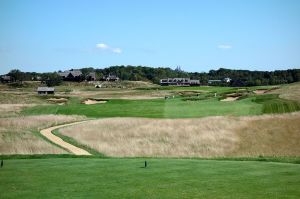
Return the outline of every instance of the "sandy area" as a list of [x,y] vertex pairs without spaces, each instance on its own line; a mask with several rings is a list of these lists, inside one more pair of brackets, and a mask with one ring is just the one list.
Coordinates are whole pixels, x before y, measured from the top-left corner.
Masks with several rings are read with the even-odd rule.
[[257,94],[263,94],[267,92],[269,90],[255,90],[254,93]]
[[64,127],[73,125],[78,124],[85,122],[85,121],[81,122],[77,122],[61,125],[56,126],[41,130],[40,133],[52,142],[66,149],[72,153],[76,155],[91,155],[90,153],[82,149],[68,143],[64,141],[60,138],[52,133],[52,131],[56,130],[56,129]]
[[87,105],[98,104],[102,104],[108,102],[104,100],[96,100],[88,99],[83,102],[83,103]]
[[226,97],[225,99],[219,100],[222,101],[226,101],[224,102],[228,101],[226,102],[231,101],[235,101],[240,97],[234,97],[228,96],[230,97]]

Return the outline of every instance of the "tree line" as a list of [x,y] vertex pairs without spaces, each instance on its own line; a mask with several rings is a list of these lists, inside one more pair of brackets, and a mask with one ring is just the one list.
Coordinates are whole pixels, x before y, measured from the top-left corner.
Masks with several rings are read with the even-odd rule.
[[[228,77],[233,80],[229,83],[219,83],[220,85],[229,86],[251,86],[272,85],[290,83],[300,81],[300,69],[277,70],[273,71],[261,71],[239,70],[234,70],[222,68],[215,70],[211,70],[208,72],[188,72],[181,70],[179,66],[175,69],[161,67],[157,68],[142,66],[111,66],[103,69],[85,68],[80,69],[83,76],[91,72],[95,72],[97,79],[99,79],[110,74],[118,76],[121,80],[140,81],[150,81],[157,84],[159,83],[160,79],[180,77],[180,78],[187,77],[193,79],[200,80],[201,84],[206,85],[209,80],[221,80]],[[40,80],[50,86],[58,85],[63,81],[56,72],[50,73],[23,72],[15,69],[10,71],[7,75],[11,76],[13,81],[21,82],[24,81]]]

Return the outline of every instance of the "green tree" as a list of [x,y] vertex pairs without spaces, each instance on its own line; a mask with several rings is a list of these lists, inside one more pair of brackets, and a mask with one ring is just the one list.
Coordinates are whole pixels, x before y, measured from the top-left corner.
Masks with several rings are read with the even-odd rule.
[[44,73],[42,76],[42,82],[44,82],[47,86],[51,87],[53,86],[57,86],[61,84],[62,83],[62,79],[58,74],[54,72],[55,73]]
[[25,76],[24,73],[17,69],[14,69],[12,70],[7,74],[12,77],[13,81],[17,81],[21,82],[23,81]]

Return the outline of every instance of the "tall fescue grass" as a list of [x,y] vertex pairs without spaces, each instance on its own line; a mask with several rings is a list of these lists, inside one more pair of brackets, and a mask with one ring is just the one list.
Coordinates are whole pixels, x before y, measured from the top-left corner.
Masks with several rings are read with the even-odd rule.
[[233,157],[280,156],[300,156],[300,112],[293,113],[280,115],[269,115],[246,117],[211,117],[196,119],[155,119],[133,118],[113,118],[96,120],[74,126],[67,127],[59,131],[64,135],[69,136],[75,139],[79,142],[87,145],[108,156],[123,157],[145,156],[162,157],[224,157],[228,156]]
[[37,104],[0,104],[0,118],[7,117],[17,116],[21,111],[22,109],[27,107],[31,107]]
[[0,104],[39,104],[46,103],[46,101],[42,99],[38,96],[36,92],[30,92],[20,91],[16,89],[12,91],[4,91],[0,90],[1,93],[0,98]]
[[68,122],[76,121],[85,119],[81,116],[73,116],[51,115],[41,115],[39,116],[23,116],[7,118],[0,118],[0,154],[56,154],[67,153],[67,152],[42,139],[41,137],[34,134],[34,132],[38,132],[40,129],[63,123]]
[[280,88],[273,91],[270,93],[275,93],[280,94],[279,97],[282,98],[290,100],[292,100],[300,102],[300,82],[295,82],[297,83],[288,84],[281,87]]

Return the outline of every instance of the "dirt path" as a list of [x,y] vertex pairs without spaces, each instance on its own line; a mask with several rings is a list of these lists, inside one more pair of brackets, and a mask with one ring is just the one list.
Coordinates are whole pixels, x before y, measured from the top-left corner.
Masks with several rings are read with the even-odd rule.
[[53,131],[60,128],[73,125],[78,124],[85,122],[86,121],[82,121],[80,122],[76,122],[60,125],[56,126],[41,130],[40,133],[52,142],[62,147],[76,155],[91,155],[90,153],[85,150],[82,149],[75,146],[64,141],[59,137],[53,134],[52,135],[52,130]]

